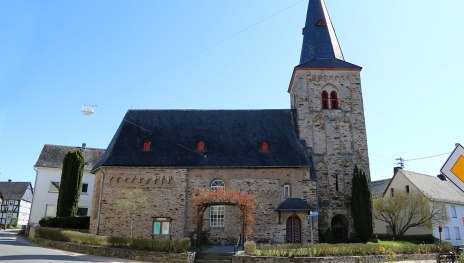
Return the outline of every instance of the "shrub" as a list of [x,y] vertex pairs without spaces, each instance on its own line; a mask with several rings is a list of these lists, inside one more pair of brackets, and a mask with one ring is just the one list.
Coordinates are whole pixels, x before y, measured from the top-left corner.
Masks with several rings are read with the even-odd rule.
[[48,228],[38,228],[40,238],[58,241],[72,242],[75,243],[92,245],[110,247],[132,249],[150,251],[180,253],[187,252],[190,248],[190,238],[185,238],[173,240],[146,239],[142,239],[119,237],[111,237],[101,236],[73,231],[62,231],[58,229]]
[[251,241],[248,241],[244,243],[244,249],[246,254],[249,255],[253,255],[256,249],[256,243]]
[[60,187],[58,195],[56,216],[60,217],[75,216],[77,212],[83,175],[84,165],[84,157],[82,152],[78,149],[68,151],[65,156],[63,161]]
[[262,245],[255,251],[255,255],[260,256],[300,257],[315,257],[338,256],[354,256],[381,255],[386,255],[390,258],[392,258],[398,254],[422,254],[437,253],[449,251],[451,247],[449,244],[439,244],[405,245],[392,245],[370,244],[361,244],[315,244],[314,245],[306,244],[299,245],[293,244],[269,245]]
[[39,222],[40,226],[45,227],[65,228],[76,229],[89,229],[90,217],[85,216],[87,217],[43,217]]

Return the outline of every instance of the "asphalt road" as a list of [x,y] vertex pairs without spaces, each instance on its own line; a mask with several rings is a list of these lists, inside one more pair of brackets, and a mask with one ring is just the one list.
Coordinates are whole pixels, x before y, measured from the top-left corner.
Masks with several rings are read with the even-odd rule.
[[4,263],[17,262],[36,262],[40,263],[71,262],[112,262],[116,263],[123,262],[139,262],[129,260],[94,256],[59,250],[41,247],[32,243],[24,237],[19,235],[17,230],[2,230],[0,233],[0,262]]

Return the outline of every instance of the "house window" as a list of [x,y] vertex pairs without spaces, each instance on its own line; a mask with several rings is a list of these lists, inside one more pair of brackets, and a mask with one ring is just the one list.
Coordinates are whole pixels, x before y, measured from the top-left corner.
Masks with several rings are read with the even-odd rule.
[[323,91],[322,94],[322,108],[325,109],[329,109],[329,97],[327,91]]
[[86,207],[78,207],[77,212],[77,214],[75,215],[80,216],[87,216],[88,214],[88,208]]
[[210,189],[214,191],[219,190],[223,190],[225,189],[225,185],[224,181],[223,181],[219,179],[214,179],[216,180],[213,180],[210,187],[212,188]]
[[60,182],[58,181],[51,181],[49,187],[49,192],[59,192]]
[[392,187],[390,190],[390,196],[393,197],[394,197],[394,190]]
[[330,94],[330,105],[331,109],[338,109],[338,96],[336,91],[332,91]]
[[88,183],[83,183],[82,185],[81,192],[84,193],[88,193]]
[[283,186],[284,194],[284,198],[290,198],[291,196],[291,190],[290,185],[287,184]]
[[153,227],[152,231],[153,235],[169,235],[170,233],[170,227],[172,220],[172,218],[166,217],[154,217],[152,218],[153,222]]
[[444,230],[444,234],[445,240],[450,240],[450,234],[449,229],[448,227],[444,227],[443,230]]
[[51,217],[55,217],[56,215],[56,206],[51,204],[47,204],[46,207],[45,212],[45,216]]
[[[210,209],[210,226],[213,227],[223,227],[224,225],[225,210],[225,206],[221,205],[219,206],[211,206]],[[214,191],[225,190],[225,182],[219,179],[215,179],[211,184],[211,190]]]
[[9,206],[11,206],[15,204],[15,201],[13,200],[9,200],[8,203]]
[[461,240],[460,232],[459,227],[454,227],[455,231],[456,240]]
[[457,218],[456,209],[456,207],[454,206],[449,207],[451,208],[451,214],[452,218]]
[[210,209],[210,227],[224,227],[225,208],[225,206],[211,206]]
[[410,191],[409,185],[406,185],[405,188],[405,192],[407,193],[411,192]]

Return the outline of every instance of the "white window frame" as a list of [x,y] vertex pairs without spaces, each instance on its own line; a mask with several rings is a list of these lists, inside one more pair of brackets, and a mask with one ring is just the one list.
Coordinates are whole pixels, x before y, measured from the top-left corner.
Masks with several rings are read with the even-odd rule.
[[445,227],[443,228],[444,236],[445,240],[450,240],[450,236],[449,227]]
[[8,206],[14,206],[15,204],[15,200],[8,200]]
[[216,179],[212,181],[210,186],[211,190],[215,191],[216,190],[225,190],[225,184],[223,180],[219,179]]
[[210,227],[217,228],[219,228],[224,227],[225,213],[225,206],[221,205],[217,206],[211,206],[210,209]]
[[[49,192],[56,193],[60,192],[59,191],[60,185],[60,181],[50,181],[49,188]],[[55,189],[56,188],[58,189]]]
[[450,206],[451,217],[453,218],[457,218],[456,207],[454,206]]
[[285,184],[283,187],[283,194],[284,198],[290,198],[291,196],[291,188],[289,184]]
[[460,230],[459,227],[454,227],[455,232],[456,240],[461,240]]

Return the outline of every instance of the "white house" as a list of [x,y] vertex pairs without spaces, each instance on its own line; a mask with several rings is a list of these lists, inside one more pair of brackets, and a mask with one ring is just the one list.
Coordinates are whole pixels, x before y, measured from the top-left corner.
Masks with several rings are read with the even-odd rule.
[[3,197],[0,208],[0,225],[24,226],[28,224],[29,217],[31,209],[31,205],[33,194],[32,186],[30,182],[13,182],[9,179],[8,182],[0,182],[0,192]]
[[[388,196],[392,196],[399,192],[409,193],[414,191],[418,191],[427,197],[430,202],[438,202],[444,204],[448,212],[449,220],[447,223],[443,223],[442,228],[441,239],[452,244],[454,246],[462,246],[464,235],[464,192],[457,187],[443,176],[431,176],[400,169],[396,169],[395,173],[388,185],[384,188],[383,197]],[[439,226],[434,222],[431,227],[413,227],[406,232],[406,235],[433,235],[437,240],[440,239]],[[380,234],[385,234],[389,232],[389,226],[385,223],[375,219],[375,228],[374,232]],[[372,182],[374,187],[374,182]]]
[[77,148],[83,151],[85,163],[80,198],[78,206],[78,215],[85,216],[89,215],[92,207],[92,196],[94,185],[94,175],[90,172],[93,166],[99,161],[105,150],[104,149],[86,148],[84,143],[81,147],[62,146],[45,144],[34,167],[36,171],[35,189],[29,225],[37,224],[42,217],[47,216],[56,217],[56,208],[61,177],[63,160],[67,152]]

